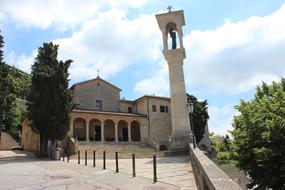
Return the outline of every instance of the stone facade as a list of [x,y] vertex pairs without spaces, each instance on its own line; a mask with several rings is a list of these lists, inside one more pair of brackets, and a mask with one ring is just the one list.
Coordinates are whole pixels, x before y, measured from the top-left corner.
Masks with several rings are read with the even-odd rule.
[[121,142],[141,142],[147,139],[168,147],[168,140],[171,133],[171,107],[170,98],[153,96],[144,96],[135,100],[124,100],[120,99],[120,91],[122,90],[97,76],[95,79],[79,83],[72,86],[75,104],[78,105],[71,114],[70,129],[68,133],[69,137],[82,141],[86,141],[107,142],[112,141],[120,143]]

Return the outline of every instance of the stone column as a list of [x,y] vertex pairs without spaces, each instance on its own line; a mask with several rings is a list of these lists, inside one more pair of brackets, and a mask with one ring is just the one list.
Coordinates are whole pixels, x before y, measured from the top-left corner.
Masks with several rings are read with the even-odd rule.
[[86,141],[87,141],[91,140],[89,138],[89,121],[87,121],[86,124]]
[[118,123],[116,121],[115,126],[115,141],[118,142]]
[[132,142],[131,137],[131,126],[128,122],[128,127],[127,125],[128,129],[128,142]]
[[101,125],[101,142],[102,142],[106,141],[104,139],[104,122],[102,122]]
[[[183,35],[182,28],[185,24],[183,9],[179,11],[171,12],[156,15],[157,22],[162,33],[165,31],[169,31],[169,27],[173,27],[177,30],[179,39],[180,47],[175,49],[169,49],[164,46],[163,53],[168,65],[169,71],[170,92],[171,98],[171,113],[172,131],[171,135],[169,139],[169,149],[174,151],[181,150],[185,151],[189,148],[188,144],[194,141],[190,127],[189,114],[186,107],[187,101],[183,69],[183,61],[186,57],[185,49],[183,47]],[[165,36],[163,36],[163,43],[165,40]]]
[[69,137],[74,137],[73,132],[73,122],[74,122],[72,118],[70,120],[70,124],[68,134]]

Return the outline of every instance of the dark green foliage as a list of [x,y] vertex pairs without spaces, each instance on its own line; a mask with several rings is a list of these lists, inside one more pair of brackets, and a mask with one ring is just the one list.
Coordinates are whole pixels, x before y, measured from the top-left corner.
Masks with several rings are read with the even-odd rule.
[[198,101],[196,97],[192,95],[187,94],[187,102],[192,102],[194,106],[193,115],[193,129],[196,139],[196,141],[198,144],[203,137],[205,131],[205,127],[209,118],[208,111],[208,106],[207,100],[203,101]]
[[232,133],[234,139],[232,147],[233,148],[232,155],[238,162],[237,166],[245,171],[251,178],[249,187],[256,187],[256,189],[267,189],[271,188],[275,190],[280,190],[285,189],[285,110],[285,79],[283,78],[280,83],[273,82],[271,85],[264,83],[260,86],[257,87],[255,97],[250,102],[241,101],[239,105],[235,108],[240,112],[240,116],[235,116],[233,125],[234,129]]
[[69,129],[69,116],[72,109],[72,101],[71,92],[68,88],[68,69],[72,61],[68,60],[64,62],[62,61],[58,61],[57,58],[58,45],[54,45],[53,43],[44,43],[43,46],[38,49],[38,54],[32,67],[32,79],[31,94],[30,99],[31,103],[29,107],[31,119],[32,119],[32,126],[36,128],[40,133],[41,137],[49,139],[57,139],[61,140],[65,137],[67,132]]
[[19,115],[17,108],[15,91],[14,80],[12,74],[13,73],[9,68],[8,66],[4,64],[3,59],[3,53],[2,49],[4,45],[4,41],[2,36],[0,34],[0,132],[4,126],[4,130],[8,132],[13,128],[18,127],[19,123],[16,117]]
[[[25,110],[20,110],[18,106],[19,102],[16,98],[17,95],[22,97],[26,96],[29,92],[30,81],[30,77],[28,74],[24,73],[13,67],[6,65],[3,61],[3,52],[4,51],[0,50],[0,126],[15,139],[19,141],[20,135],[20,125],[25,115]],[[4,43],[3,38],[0,34],[0,48],[2,48]]]

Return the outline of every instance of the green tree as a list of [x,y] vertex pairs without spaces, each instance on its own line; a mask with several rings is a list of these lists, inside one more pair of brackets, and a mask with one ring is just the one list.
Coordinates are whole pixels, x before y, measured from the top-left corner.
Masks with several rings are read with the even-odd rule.
[[[68,69],[72,61],[70,60],[65,61],[65,62],[57,60],[58,50],[58,45],[54,45],[51,41],[50,43],[44,43],[43,46],[38,49],[38,54],[32,67],[32,79],[31,94],[30,99],[31,103],[29,107],[31,119],[32,119],[32,126],[36,128],[40,133],[41,138],[41,142],[46,146],[46,140],[49,139],[53,142],[56,140],[61,140],[65,137],[67,132],[69,129],[70,111],[71,113],[73,107],[72,103],[72,99],[71,92],[68,88]],[[43,152],[45,149],[43,146],[42,148]]]
[[17,116],[18,116],[18,112],[17,108],[15,91],[14,80],[12,74],[11,76],[12,72],[9,68],[3,61],[3,53],[2,49],[4,45],[4,40],[2,35],[0,35],[0,132],[4,126],[5,131],[10,132],[13,127],[18,127]]
[[280,83],[273,82],[271,85],[264,83],[260,86],[257,87],[255,97],[250,101],[246,102],[242,100],[236,108],[240,113],[240,115],[234,117],[233,127],[234,126],[232,134],[234,138],[232,145],[232,154],[234,159],[237,160],[237,166],[245,171],[251,177],[249,187],[253,187],[256,189],[267,189],[271,188],[280,190],[285,189],[285,110],[285,79],[283,78]]
[[[198,101],[196,97],[192,95],[187,94],[187,103],[192,102],[194,106],[193,115],[192,120],[193,118],[193,128],[194,134],[196,138],[197,143],[201,142],[200,141],[203,137],[205,131],[205,127],[209,118],[208,111],[208,106],[207,100],[203,101]],[[189,113],[190,118],[191,120],[191,117]]]

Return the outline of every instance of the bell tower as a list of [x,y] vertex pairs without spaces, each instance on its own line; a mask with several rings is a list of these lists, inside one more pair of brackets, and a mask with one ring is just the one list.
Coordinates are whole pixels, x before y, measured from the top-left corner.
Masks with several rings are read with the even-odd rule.
[[171,6],[168,7],[169,13],[157,14],[156,18],[163,37],[163,54],[167,62],[169,70],[170,89],[171,97],[171,110],[172,128],[172,132],[169,141],[169,150],[188,150],[188,143],[193,142],[192,130],[191,132],[189,117],[186,105],[187,101],[184,78],[183,67],[183,61],[186,57],[185,50],[183,46],[183,35],[182,28],[185,24],[184,15],[183,10],[175,11],[171,12]]

